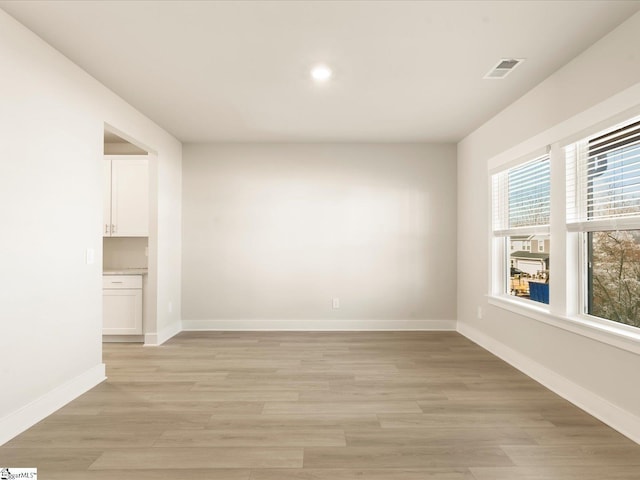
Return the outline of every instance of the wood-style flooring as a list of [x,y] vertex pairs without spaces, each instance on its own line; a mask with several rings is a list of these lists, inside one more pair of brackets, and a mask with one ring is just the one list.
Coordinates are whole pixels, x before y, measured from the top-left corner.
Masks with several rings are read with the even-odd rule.
[[108,380],[0,448],[0,466],[37,467],[40,478],[55,480],[115,479],[318,480],[640,480],[640,447],[455,332],[347,332],[333,333],[269,332],[182,333],[158,349],[132,344],[108,344],[103,347]]

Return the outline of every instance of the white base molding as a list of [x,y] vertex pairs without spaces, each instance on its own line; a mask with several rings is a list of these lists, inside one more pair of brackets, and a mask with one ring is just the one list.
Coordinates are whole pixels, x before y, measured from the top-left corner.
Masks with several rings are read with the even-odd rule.
[[141,335],[102,335],[102,343],[141,343],[144,341],[144,337]]
[[473,342],[492,353],[557,394],[611,427],[635,442],[640,444],[640,418],[617,406],[605,399],[525,356],[513,349],[472,327],[462,322],[458,322],[458,332]]
[[247,319],[226,320],[220,319],[210,320],[182,320],[182,327],[184,331],[308,331],[409,331],[413,330],[422,331],[456,331],[456,320],[347,320],[325,319],[297,320]]
[[82,374],[49,392],[39,398],[19,409],[0,419],[0,446],[26,430],[53,413],[76,398],[105,380],[105,364],[99,364]]
[[159,346],[161,345],[182,331],[182,326],[180,322],[175,323],[170,325],[157,333],[150,333],[144,335],[144,346]]

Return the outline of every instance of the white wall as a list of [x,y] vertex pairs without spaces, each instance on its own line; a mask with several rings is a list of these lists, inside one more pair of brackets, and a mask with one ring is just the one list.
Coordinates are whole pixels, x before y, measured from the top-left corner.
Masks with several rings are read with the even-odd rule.
[[[637,14],[458,144],[458,306],[459,329],[521,367],[602,418],[607,417],[606,408],[611,412],[608,422],[640,441],[640,390],[636,381],[640,367],[640,356],[538,321],[487,303],[489,288],[489,201],[488,162],[494,164],[496,155],[502,160],[514,159],[619,113],[640,103],[640,53],[640,14]],[[484,309],[484,319],[477,319],[477,306]],[[564,280],[552,274],[552,282]],[[620,419],[626,419],[627,426],[620,425]]]
[[[394,328],[453,327],[455,312],[456,165],[454,145],[306,144],[267,144],[259,145],[185,145],[183,168],[183,323],[186,328],[311,328]],[[340,297],[340,309],[332,309],[332,297]]]
[[[159,198],[157,228],[159,235],[154,253],[157,258],[158,324],[161,329],[179,323],[181,143],[164,131],[4,13],[0,11],[0,169],[0,204],[2,208],[2,233],[0,237],[0,252],[3,274],[0,278],[0,386],[0,444],[104,378],[101,355],[102,179],[101,160],[105,122],[134,138],[157,153],[158,191]],[[91,265],[85,264],[85,251],[88,247],[96,251],[96,262]],[[172,300],[179,308],[169,315],[165,306]]]

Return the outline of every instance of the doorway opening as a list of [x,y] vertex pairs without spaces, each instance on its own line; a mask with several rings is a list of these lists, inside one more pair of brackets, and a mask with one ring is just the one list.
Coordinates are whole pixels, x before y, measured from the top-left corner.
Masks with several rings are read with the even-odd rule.
[[155,153],[116,129],[105,124],[102,162],[103,166],[103,282],[102,337],[104,342],[133,342],[148,344],[147,340],[156,338],[156,258],[157,167]]

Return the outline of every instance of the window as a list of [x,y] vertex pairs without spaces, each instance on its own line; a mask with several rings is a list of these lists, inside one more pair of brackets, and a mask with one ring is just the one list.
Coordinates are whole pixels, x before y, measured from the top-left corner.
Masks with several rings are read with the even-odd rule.
[[583,312],[604,319],[640,328],[640,118],[622,125],[567,146],[565,150],[567,161],[567,218],[569,231],[580,232],[584,246],[582,256],[583,274],[581,280],[583,295]]
[[492,178],[493,200],[493,233],[497,250],[501,258],[496,267],[501,270],[499,292],[544,303],[549,303],[549,255],[548,250],[549,238],[550,202],[550,157],[546,155],[497,173]]
[[[636,118],[603,122],[565,140],[557,140],[546,147],[547,155],[531,155],[504,165],[505,152],[489,160],[489,165],[503,165],[490,170],[491,194],[491,274],[489,304],[640,354],[640,104],[634,108]],[[529,141],[509,151],[517,151],[531,146]],[[554,256],[553,272],[549,272],[551,252]]]

